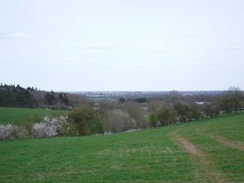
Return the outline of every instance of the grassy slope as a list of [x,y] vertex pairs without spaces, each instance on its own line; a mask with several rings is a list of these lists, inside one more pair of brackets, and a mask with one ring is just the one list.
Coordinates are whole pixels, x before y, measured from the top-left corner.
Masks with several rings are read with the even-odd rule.
[[[210,165],[211,171],[220,172],[224,175],[221,175],[230,181],[244,182],[244,156],[243,149],[238,151],[238,143],[236,148],[230,147],[217,140],[210,137],[211,133],[225,138],[225,141],[232,140],[232,145],[236,142],[243,142],[239,144],[243,147],[244,137],[244,114],[242,113],[240,114],[230,115],[206,120],[202,120],[202,123],[194,122],[185,128],[181,129],[179,132],[182,136],[188,139],[205,153],[207,157],[207,161],[213,162]],[[204,133],[199,133],[199,131],[202,132]]]
[[56,113],[62,112],[63,111],[52,110],[38,109],[20,108],[16,108],[0,107],[0,124],[5,124],[22,121],[27,117],[35,115],[39,115],[40,117],[44,117],[51,114]]
[[205,158],[213,164],[207,167],[214,171],[222,172],[221,176],[225,179],[235,182],[244,181],[243,160],[243,152],[236,149],[227,147],[219,142],[198,133],[195,129],[199,129],[207,133],[216,133],[232,140],[236,140],[243,141],[243,125],[244,114],[227,116],[211,119],[159,128],[127,133],[116,134],[100,136],[80,137],[70,137],[43,139],[0,141],[0,182],[12,181],[15,182],[29,182],[38,180],[42,182],[146,182],[212,182],[201,177],[196,176],[196,171],[201,165],[197,165],[192,162],[192,158],[190,154],[182,150],[169,134],[172,131],[178,130],[179,135],[189,140],[201,149],[207,154]]

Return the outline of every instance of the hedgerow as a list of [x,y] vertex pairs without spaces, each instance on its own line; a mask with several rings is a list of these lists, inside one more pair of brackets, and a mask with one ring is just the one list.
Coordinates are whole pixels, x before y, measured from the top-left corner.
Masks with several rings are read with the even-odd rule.
[[45,138],[52,137],[63,136],[63,134],[67,134],[63,131],[67,131],[70,129],[66,127],[67,120],[68,116],[60,116],[56,117],[52,117],[54,118],[48,117],[44,117],[44,118],[41,122],[35,123],[30,123],[22,125],[14,125],[10,124],[6,125],[0,125],[0,140],[9,140],[23,138]]

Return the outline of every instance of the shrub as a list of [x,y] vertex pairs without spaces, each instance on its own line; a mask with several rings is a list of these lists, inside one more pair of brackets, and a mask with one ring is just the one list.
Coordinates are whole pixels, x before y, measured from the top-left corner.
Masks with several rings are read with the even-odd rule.
[[176,104],[175,102],[174,109],[175,111],[178,116],[178,118],[180,122],[184,122],[189,121],[191,113],[190,112],[190,108],[187,104],[179,102],[177,102]]
[[130,130],[131,129],[135,129],[136,127],[136,121],[130,118],[129,114],[127,112],[120,110],[110,110],[112,111],[108,111],[105,116],[106,126],[106,131],[109,132],[116,133]]
[[218,105],[214,103],[206,103],[203,105],[203,109],[202,109],[206,117],[215,117],[220,115],[220,110]]
[[154,113],[151,113],[149,116],[149,123],[151,127],[157,127],[157,119]]
[[199,118],[202,118],[202,115],[199,109],[194,105],[190,105],[189,108],[189,118],[188,116],[189,120],[189,121],[201,119]]
[[83,136],[94,134],[103,134],[104,132],[104,126],[102,121],[97,113],[89,106],[83,106],[69,113],[69,121],[70,123],[75,125],[76,131],[76,135]]
[[9,125],[0,125],[0,140],[9,140],[21,138],[27,138],[26,134],[26,129],[22,128],[24,127],[19,127],[15,125],[7,124]]
[[4,125],[0,125],[0,140],[8,140],[22,138],[43,138],[61,136],[72,134],[70,131],[73,130],[72,125],[70,125],[67,121],[68,116],[59,116],[57,117],[44,117],[43,121],[38,123],[29,122],[25,122],[18,125],[10,125],[12,124]]
[[123,109],[128,113],[130,118],[136,122],[136,128],[144,128],[148,127],[148,124],[146,120],[146,115],[145,111],[143,111],[142,107],[139,103],[135,102],[127,102],[127,103],[123,105]]
[[158,107],[155,114],[157,119],[160,123],[161,126],[164,126],[175,123],[175,115],[174,111],[171,111],[168,107],[164,106],[160,106],[162,107]]
[[62,122],[60,121],[56,118],[51,118],[45,117],[43,122],[41,123],[35,123],[33,127],[33,137],[36,138],[40,138],[55,137],[59,135],[59,134],[62,130]]

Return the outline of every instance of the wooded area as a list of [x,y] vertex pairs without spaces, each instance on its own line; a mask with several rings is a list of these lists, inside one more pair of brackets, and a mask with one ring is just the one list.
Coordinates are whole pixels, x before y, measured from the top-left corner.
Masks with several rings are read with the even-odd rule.
[[33,87],[29,87],[26,89],[20,86],[1,84],[0,87],[0,107],[10,107],[31,108],[43,108],[62,110],[71,110],[81,105],[90,103],[91,101],[87,98],[83,96],[79,95],[60,92],[54,92],[52,91],[50,92],[38,90],[38,89]]

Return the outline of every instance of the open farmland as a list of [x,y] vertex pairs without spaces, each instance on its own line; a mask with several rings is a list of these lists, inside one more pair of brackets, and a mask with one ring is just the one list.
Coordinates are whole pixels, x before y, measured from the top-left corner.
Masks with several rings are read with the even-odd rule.
[[14,108],[4,107],[0,107],[0,124],[5,124],[17,122],[25,121],[26,119],[35,115],[39,115],[38,116],[43,118],[44,117],[55,113],[68,112],[66,111],[53,110],[39,109],[21,108]]
[[164,127],[133,132],[98,136],[76,137],[67,137],[43,139],[0,141],[0,182],[30,182],[34,181],[49,182],[171,182],[244,182],[244,155],[243,150],[244,135],[243,131],[244,127],[244,113],[209,119],[202,120]]

